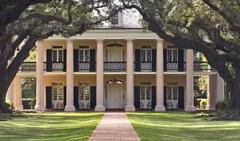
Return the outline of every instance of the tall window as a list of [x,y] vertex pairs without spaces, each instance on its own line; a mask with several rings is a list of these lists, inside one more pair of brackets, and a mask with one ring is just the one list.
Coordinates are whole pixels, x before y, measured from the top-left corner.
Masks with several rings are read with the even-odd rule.
[[53,82],[52,85],[52,101],[54,109],[59,109],[64,108],[63,102],[64,100],[64,96],[63,83],[61,82]]
[[170,62],[178,62],[178,50],[176,49],[168,49],[167,52],[167,61]]
[[178,87],[176,86],[167,86],[166,89],[166,94],[167,108],[174,108],[172,109],[178,108]]
[[141,50],[141,61],[144,62],[152,62],[152,51],[151,47],[143,47]]
[[52,61],[55,62],[63,62],[64,58],[63,53],[63,47],[61,46],[53,46],[52,55]]
[[89,109],[90,107],[90,84],[88,83],[80,83],[79,90],[79,108],[82,109]]
[[152,94],[152,90],[151,83],[147,82],[141,82],[140,85],[140,108],[143,109],[149,109],[151,108]]
[[82,62],[90,62],[90,51],[88,46],[80,46],[79,53],[79,61]]

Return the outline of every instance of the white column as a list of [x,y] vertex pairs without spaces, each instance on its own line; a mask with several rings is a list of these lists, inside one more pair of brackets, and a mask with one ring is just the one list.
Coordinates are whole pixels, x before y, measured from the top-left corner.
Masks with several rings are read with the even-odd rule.
[[195,111],[194,102],[194,90],[193,73],[193,50],[189,49],[187,49],[186,58],[187,61],[186,66],[186,100],[185,111],[192,112],[190,111]]
[[213,110],[212,97],[214,95],[210,89],[211,89],[211,84],[209,83],[211,83],[210,79],[210,75],[209,74],[206,81],[207,83],[207,102],[206,109],[209,110]]
[[15,111],[19,111],[23,110],[22,101],[22,94],[21,83],[21,79],[17,74],[14,79],[14,102],[13,100],[14,109]]
[[224,100],[225,88],[225,83],[223,78],[218,74],[217,75],[217,88],[216,86],[217,97],[216,102],[223,101]]
[[7,102],[11,102],[12,104],[13,100],[13,82],[12,82],[9,87],[6,95],[6,100]]
[[104,40],[100,39],[98,40],[97,41],[97,48],[96,63],[97,61],[96,66],[96,104],[95,111],[105,111],[105,108],[103,104],[104,88],[104,66],[103,68],[104,64],[103,59],[104,53],[103,55],[104,48],[103,41]]
[[125,109],[125,111],[135,111],[134,100],[134,73],[133,75],[134,71],[134,58],[133,60],[134,52],[133,43],[133,39],[128,39],[127,42],[127,67],[126,84],[127,89],[126,96],[127,94],[126,98],[127,102]]
[[44,52],[43,40],[41,41],[37,41],[36,44],[37,57],[36,64],[36,101],[35,110],[38,111],[43,111],[45,110],[44,103],[44,85],[43,87],[44,83],[44,54],[43,50]]
[[67,91],[66,98],[66,102],[65,111],[75,111],[74,101],[73,88],[74,84],[73,86],[73,49],[74,51],[73,46],[73,41],[71,40],[67,40],[67,61],[66,61],[67,63],[66,78],[67,76],[66,81],[67,88],[66,93]]
[[157,49],[156,58],[156,104],[155,111],[165,111],[164,102],[164,77],[163,60],[163,40],[159,39],[157,41],[157,46],[155,47],[157,47],[156,51]]

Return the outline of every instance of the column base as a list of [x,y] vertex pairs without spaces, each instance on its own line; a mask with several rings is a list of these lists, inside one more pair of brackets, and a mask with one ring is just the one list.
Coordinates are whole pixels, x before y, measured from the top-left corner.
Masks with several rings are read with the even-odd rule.
[[206,110],[215,110],[215,108],[213,106],[209,105],[207,105],[206,108]]
[[156,106],[155,109],[155,111],[160,112],[162,112],[166,110],[164,106]]
[[196,111],[196,110],[195,106],[186,106],[185,109],[186,112],[192,112]]
[[75,111],[75,106],[65,106],[65,107],[64,111],[71,112],[71,111]]
[[34,109],[36,111],[40,112],[44,112],[45,111],[45,107],[44,106],[36,105]]
[[135,107],[133,106],[126,106],[125,109],[126,112],[134,112],[135,111]]
[[95,109],[95,111],[99,112],[103,112],[106,111],[105,107],[103,106],[96,106]]
[[23,110],[23,106],[22,105],[13,109],[16,111],[22,111]]

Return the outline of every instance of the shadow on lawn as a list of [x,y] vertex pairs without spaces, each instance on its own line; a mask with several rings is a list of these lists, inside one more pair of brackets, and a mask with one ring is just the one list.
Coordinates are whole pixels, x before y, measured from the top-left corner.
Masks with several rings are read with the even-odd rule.
[[6,141],[8,140],[15,141],[35,140],[54,141],[58,140],[59,141],[64,140],[62,141],[84,140],[84,141],[88,139],[92,132],[96,127],[97,124],[100,120],[103,114],[101,113],[72,113],[68,112],[64,113],[55,113],[49,112],[51,113],[22,113],[22,117],[12,118],[4,121],[0,121],[0,140]]
[[196,113],[174,112],[159,113],[147,112],[139,112],[137,113],[128,113],[128,117],[136,130],[142,141],[224,141],[228,140],[235,141],[239,141],[240,135],[240,122],[236,121],[232,122],[233,121],[209,121],[199,117],[198,118]]

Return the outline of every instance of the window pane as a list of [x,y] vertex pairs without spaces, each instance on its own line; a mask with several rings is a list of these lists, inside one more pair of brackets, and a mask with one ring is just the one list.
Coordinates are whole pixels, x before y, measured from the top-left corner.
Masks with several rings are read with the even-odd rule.
[[141,50],[141,62],[145,62],[146,61],[145,58],[145,50]]
[[86,62],[90,62],[90,51],[89,50],[85,50],[85,60]]
[[53,62],[57,62],[57,50],[53,50],[52,55],[52,60]]
[[63,50],[58,50],[58,60],[59,62],[63,62]]
[[173,87],[173,100],[177,100],[178,98],[178,88],[177,87]]
[[168,62],[172,62],[172,52],[173,51],[169,50],[167,52],[167,60]]
[[84,54],[83,50],[80,50],[79,53],[79,61],[82,62],[84,61]]
[[166,90],[167,100],[171,100],[171,87],[167,87]]
[[173,61],[176,62],[178,61],[178,51],[177,50],[173,50]]
[[148,62],[152,62],[152,50],[147,50],[147,60]]

